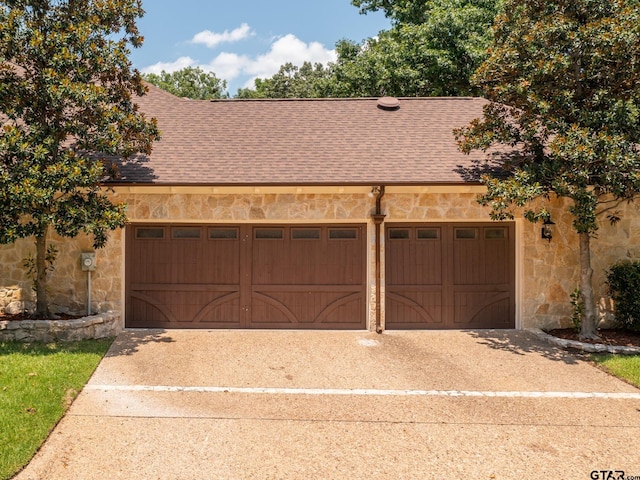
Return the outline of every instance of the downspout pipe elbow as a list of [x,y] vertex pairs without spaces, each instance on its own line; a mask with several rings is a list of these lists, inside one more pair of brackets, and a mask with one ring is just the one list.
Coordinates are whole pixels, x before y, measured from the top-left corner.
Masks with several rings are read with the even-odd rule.
[[385,185],[380,185],[382,186],[374,187],[374,189],[377,189],[376,202],[376,209],[375,214],[378,215],[382,215],[382,205],[381,207],[382,199],[385,194]]

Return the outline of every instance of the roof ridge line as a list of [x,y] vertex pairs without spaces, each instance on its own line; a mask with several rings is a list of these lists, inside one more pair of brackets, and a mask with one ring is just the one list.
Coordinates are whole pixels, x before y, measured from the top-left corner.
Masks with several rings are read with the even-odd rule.
[[[235,102],[320,102],[325,101],[329,102],[338,101],[376,101],[384,96],[378,97],[331,97],[309,98],[234,98],[212,99],[207,101],[214,103]],[[454,97],[439,96],[437,97],[393,97],[403,101],[407,101],[418,100],[422,101],[435,100],[445,100],[450,101],[455,100],[459,101],[480,100],[484,99],[481,97],[462,96]]]

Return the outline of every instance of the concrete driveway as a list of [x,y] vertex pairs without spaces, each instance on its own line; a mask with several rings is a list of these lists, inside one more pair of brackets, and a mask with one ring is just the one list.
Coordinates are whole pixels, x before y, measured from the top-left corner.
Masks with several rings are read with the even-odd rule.
[[34,460],[17,478],[24,479],[426,479],[459,478],[490,479],[594,479],[592,471],[624,471],[627,476],[640,476],[640,391],[601,372],[578,357],[540,342],[527,332],[507,331],[390,332],[380,335],[364,332],[184,331],[127,331],[120,335],[90,381]]

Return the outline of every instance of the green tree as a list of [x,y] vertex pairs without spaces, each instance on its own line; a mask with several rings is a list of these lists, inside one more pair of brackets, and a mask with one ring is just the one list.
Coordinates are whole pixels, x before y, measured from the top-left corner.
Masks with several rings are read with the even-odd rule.
[[256,80],[255,89],[243,89],[238,92],[240,98],[276,98],[280,96],[319,97],[361,97],[386,95],[397,96],[453,96],[478,94],[480,90],[469,82],[471,75],[487,57],[486,50],[492,38],[491,26],[502,5],[501,0],[351,0],[364,13],[382,9],[392,21],[392,27],[360,43],[349,40],[341,40],[336,43],[337,61],[323,68],[307,66],[296,72],[295,67],[285,65],[272,79]]
[[397,23],[412,24],[417,24],[424,23],[428,18],[427,12],[429,7],[427,0],[352,0],[352,4],[360,9],[360,14],[365,14],[369,12],[383,11],[386,17]]
[[477,72],[474,80],[491,102],[485,107],[484,116],[456,133],[461,147],[466,152],[498,145],[515,150],[511,154],[497,159],[498,165],[510,175],[503,177],[489,173],[482,178],[487,190],[480,202],[491,207],[495,219],[512,218],[518,208],[524,208],[524,217],[533,221],[548,218],[546,207],[532,208],[529,202],[554,196],[567,199],[580,246],[580,289],[584,306],[581,330],[583,339],[597,336],[592,276],[590,243],[598,229],[598,219],[603,215],[614,221],[616,204],[635,198],[640,190],[640,6],[639,0],[508,0],[495,26],[495,39],[488,59]]
[[226,92],[227,84],[225,80],[218,79],[214,72],[206,72],[199,67],[186,67],[182,69],[171,73],[163,71],[159,74],[150,73],[141,75],[145,80],[150,83],[179,97],[204,100],[227,98],[228,94]]
[[267,79],[255,79],[253,89],[247,88],[239,89],[236,98],[322,98],[332,96],[332,73],[330,68],[318,63],[313,65],[309,62],[304,62],[300,68],[290,63],[283,65],[275,75]]
[[36,237],[36,316],[47,316],[47,241],[51,228],[64,237],[74,237],[82,231],[93,236],[95,248],[105,245],[108,230],[123,227],[126,219],[123,205],[113,205],[100,188],[100,182],[106,175],[105,156],[129,156],[137,152],[150,153],[153,141],[159,136],[156,123],[138,112],[132,96],[145,94],[145,87],[138,72],[131,69],[128,46],[140,47],[142,39],[136,27],[136,19],[144,13],[139,0],[0,0],[0,134],[0,243],[9,243],[21,238]]
[[449,96],[470,95],[478,93],[478,89],[470,84],[470,76],[486,58],[486,50],[492,38],[491,26],[501,7],[501,0],[435,0],[427,2],[423,0],[352,0],[353,5],[360,7],[361,14],[382,9],[393,22],[391,29],[379,33],[378,37],[366,40],[357,51],[343,43],[337,46],[339,60],[333,70],[342,93],[351,96]]

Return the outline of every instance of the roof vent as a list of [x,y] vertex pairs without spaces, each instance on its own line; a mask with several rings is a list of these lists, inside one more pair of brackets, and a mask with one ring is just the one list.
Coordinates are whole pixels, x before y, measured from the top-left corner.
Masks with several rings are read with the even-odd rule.
[[396,110],[400,108],[400,103],[398,99],[394,97],[382,97],[378,99],[377,104],[378,108],[385,110]]

